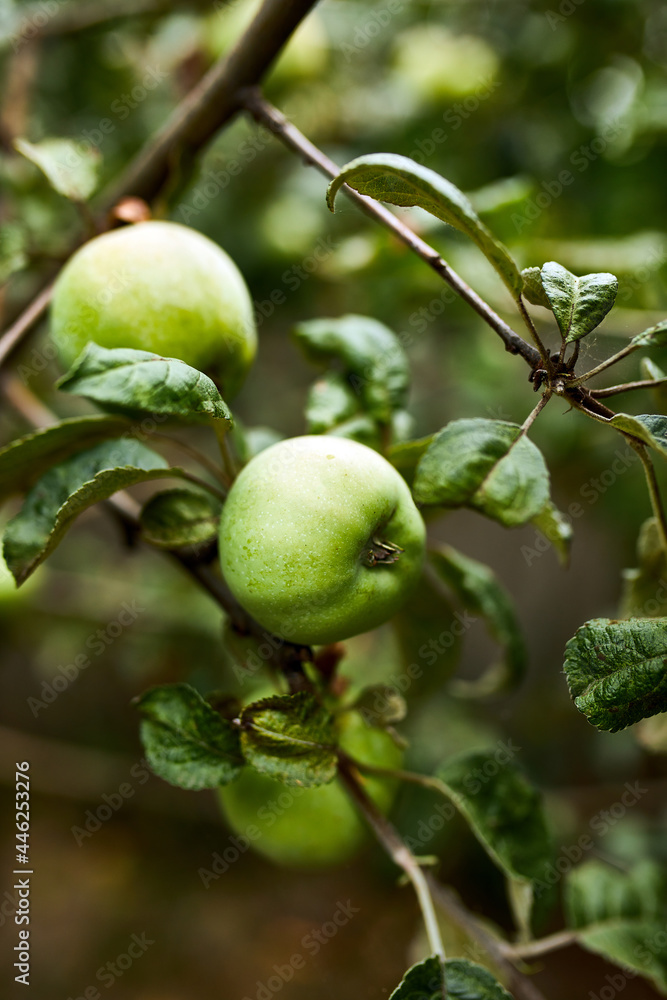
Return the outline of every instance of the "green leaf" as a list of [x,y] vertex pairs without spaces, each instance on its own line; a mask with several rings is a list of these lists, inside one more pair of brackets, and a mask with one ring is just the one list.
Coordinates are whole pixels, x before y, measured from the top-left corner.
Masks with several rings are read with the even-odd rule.
[[390,462],[399,472],[410,486],[412,486],[419,462],[434,440],[434,434],[429,436],[392,445],[388,450],[387,457]]
[[241,744],[246,760],[258,770],[290,785],[315,786],[330,782],[336,774],[336,739],[333,717],[310,693],[300,692],[289,696],[272,696],[249,705],[243,710]]
[[454,185],[435,172],[406,157],[389,153],[379,153],[360,157],[346,164],[328,187],[327,204],[332,212],[338,189],[345,183],[362,194],[398,206],[419,206],[442,221],[463,232],[476,244],[498,273],[515,299],[519,299],[523,286],[523,278],[504,245],[497,240],[479,218],[468,198]]
[[437,776],[445,792],[463,815],[480,843],[491,859],[507,876],[508,890],[518,926],[524,933],[528,933],[535,896],[536,883],[540,882],[552,858],[552,846],[539,793],[511,760],[520,748],[508,742],[493,752],[471,751],[455,756],[438,769]]
[[583,713],[594,726],[604,731],[617,732],[642,719],[667,710],[667,618],[654,619],[633,619],[626,621],[595,619],[584,624],[566,646],[564,667],[571,695],[578,710]]
[[164,477],[183,475],[182,470],[168,466],[163,457],[133,439],[104,442],[71,457],[46,472],[30,490],[20,511],[6,526],[4,537],[4,557],[18,584],[24,582],[58,545],[76,517],[93,504],[108,498],[118,491],[138,483]]
[[644,618],[663,617],[667,615],[667,552],[664,547],[658,523],[655,518],[649,518],[641,527],[637,547],[638,568],[623,570],[624,581],[620,615],[625,618],[634,617]]
[[345,421],[329,431],[332,436],[337,436],[346,438],[357,441],[367,446],[377,450],[379,448],[380,440],[378,425],[372,417],[367,414],[361,413]]
[[512,998],[487,969],[465,959],[453,959],[445,962],[444,968],[439,958],[433,956],[409,968],[400,984],[388,1000],[443,1000],[445,993],[443,979],[443,970],[448,1000],[512,1000]]
[[49,138],[35,144],[18,137],[14,142],[14,148],[39,168],[46,177],[53,189],[70,200],[77,202],[86,202],[95,190],[98,182],[98,173],[101,160],[99,152],[94,146],[84,151],[74,140],[59,138]]
[[186,489],[174,489],[157,493],[143,507],[140,517],[142,537],[153,545],[169,548],[202,544],[210,541],[217,536],[221,505],[214,497],[207,493]]
[[624,968],[651,979],[660,992],[667,993],[667,949],[664,944],[667,913],[664,870],[652,861],[641,862],[628,872],[619,871],[597,860],[590,860],[570,871],[565,880],[564,902],[568,926],[577,931],[577,940],[585,948]]
[[308,434],[319,434],[328,432],[357,413],[359,409],[359,401],[346,378],[341,373],[327,372],[314,383],[309,390],[305,412],[307,430]]
[[632,338],[630,344],[637,348],[647,348],[664,346],[667,342],[667,318]]
[[222,420],[231,426],[231,414],[214,383],[208,376],[177,359],[164,358],[149,352],[124,348],[106,349],[90,341],[69,371],[56,384],[62,391],[86,397],[111,411],[135,415],[141,413],[159,414],[187,419],[210,418]]
[[133,426],[127,419],[120,417],[95,415],[67,419],[58,424],[37,431],[15,440],[0,450],[0,501],[14,493],[24,492],[49,468],[73,454],[101,441],[117,437]]
[[569,563],[573,531],[571,523],[555,506],[550,500],[538,515],[532,518],[532,523],[554,547],[561,565],[567,567]]
[[522,293],[525,299],[532,304],[541,306],[551,310],[551,304],[544,290],[541,275],[541,268],[536,266],[524,268],[521,272],[523,282],[523,286]]
[[405,406],[409,387],[410,375],[407,357],[396,334],[383,324],[370,317],[352,314],[334,318],[316,319],[297,325],[293,332],[297,344],[307,359],[318,364],[338,363],[345,375],[347,382],[364,410],[381,423],[389,423],[393,412]]
[[574,342],[587,335],[600,324],[614,304],[618,289],[617,277],[609,273],[594,273],[578,277],[556,262],[546,262],[541,269],[541,276],[543,289],[550,303],[562,336],[566,343]]
[[623,413],[617,413],[609,420],[609,424],[620,431],[632,435],[659,452],[662,456],[667,457],[667,416],[656,414],[649,414],[631,415]]
[[478,418],[453,421],[437,434],[418,465],[413,490],[417,503],[450,507],[469,506],[509,527],[524,524],[542,512],[549,499],[549,476],[541,452],[522,432],[518,424]]
[[431,553],[429,557],[435,571],[467,609],[483,618],[491,635],[501,647],[503,657],[478,680],[471,682],[459,681],[452,690],[456,694],[468,696],[479,696],[509,690],[517,686],[524,676],[527,665],[527,652],[512,600],[491,569],[482,563],[463,555],[449,546],[443,546]]
[[24,230],[15,224],[5,223],[0,226],[0,285],[4,284],[13,274],[24,269],[30,263],[26,252],[27,246],[27,238]]
[[144,718],[140,728],[141,738],[149,765],[156,774],[171,784],[190,790],[212,788],[229,783],[238,776],[243,765],[238,728],[218,714],[189,684],[177,683],[153,688],[134,701]]

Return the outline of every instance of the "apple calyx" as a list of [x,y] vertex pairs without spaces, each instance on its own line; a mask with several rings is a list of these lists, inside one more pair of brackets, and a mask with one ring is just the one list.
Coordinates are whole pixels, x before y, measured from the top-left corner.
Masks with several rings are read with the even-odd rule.
[[373,567],[378,564],[389,565],[397,562],[404,549],[390,542],[378,539],[373,535],[369,548],[365,549],[362,555],[362,560],[365,565],[369,567]]

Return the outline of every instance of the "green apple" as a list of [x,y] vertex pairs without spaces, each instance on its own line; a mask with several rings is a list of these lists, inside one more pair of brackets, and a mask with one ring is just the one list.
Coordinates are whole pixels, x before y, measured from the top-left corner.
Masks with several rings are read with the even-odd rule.
[[237,393],[255,356],[257,341],[252,302],[242,275],[230,257],[215,243],[193,229],[172,222],[150,221],[117,229],[92,239],[73,255],[55,282],[51,316],[51,331],[62,361],[68,368],[90,340],[106,348],[129,348],[147,350],[165,357],[177,358],[217,379],[224,396],[230,398]]
[[[301,82],[321,76],[329,63],[329,37],[324,23],[317,11],[311,11],[295,30],[267,75],[267,82],[280,84]],[[203,45],[213,58],[218,59],[233,46],[255,17],[261,6],[261,0],[253,0],[249,2],[222,6],[202,21]]]
[[[443,26],[435,24],[411,26],[400,34],[395,43],[394,63],[401,83],[407,86],[417,97],[428,100],[443,100],[473,96],[483,101],[494,90],[494,80],[499,70],[499,59],[494,51],[484,39],[478,36],[453,33]],[[464,117],[468,117],[470,110],[466,105]],[[445,114],[445,121],[451,120]],[[457,111],[456,106],[451,114]]]
[[262,627],[291,642],[307,645],[332,643],[372,629],[389,619],[401,606],[419,577],[425,548],[425,526],[401,475],[377,452],[353,440],[321,435],[283,440],[256,455],[240,473],[223,506],[219,537],[222,572],[234,596]]
[[[219,798],[228,823],[235,833],[246,836],[257,852],[281,865],[314,868],[340,864],[352,857],[366,838],[365,824],[337,778],[328,784],[312,788],[288,786],[247,766],[236,781],[220,789]],[[340,746],[352,757],[365,763],[395,769],[402,765],[402,752],[385,731],[368,726],[356,711],[345,711],[338,720]],[[365,789],[383,813],[388,811],[395,793],[395,781],[369,777],[364,779]]]

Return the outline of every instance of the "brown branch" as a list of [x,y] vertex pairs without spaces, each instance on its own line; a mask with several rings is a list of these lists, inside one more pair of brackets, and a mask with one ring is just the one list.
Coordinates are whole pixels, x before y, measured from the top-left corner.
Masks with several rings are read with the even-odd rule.
[[[258,84],[298,25],[318,0],[264,0],[261,9],[234,47],[221,58],[175,109],[165,126],[149,140],[117,182],[101,195],[100,208],[106,214],[122,197],[135,196],[150,201],[158,194],[176,158],[183,153],[194,154],[224,125],[240,111],[240,95],[247,88]],[[50,300],[51,286],[43,289],[0,339],[0,366],[46,310]]]
[[42,290],[4,333],[0,339],[0,367],[24,337],[41,318],[47,310],[52,295],[53,283],[46,285]]
[[[343,184],[342,191],[367,214],[391,231],[450,285],[502,339],[508,352],[522,356],[533,369],[542,362],[539,351],[516,334],[474,290],[456,273],[436,251],[403,223],[392,212],[369,197],[361,195],[348,186]],[[331,179],[339,174],[340,168],[299,131],[281,112],[266,101],[256,88],[250,88],[243,98],[244,106],[256,121],[269,129],[288,147],[297,153],[307,164],[315,167]]]

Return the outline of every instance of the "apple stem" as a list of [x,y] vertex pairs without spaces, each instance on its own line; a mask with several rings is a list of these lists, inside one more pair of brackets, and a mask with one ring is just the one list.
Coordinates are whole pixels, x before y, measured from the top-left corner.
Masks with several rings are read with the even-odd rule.
[[[402,840],[398,833],[370,798],[362,785],[360,776],[352,760],[339,751],[339,775],[349,794],[362,813],[375,835],[397,866],[403,870],[414,887],[422,914],[432,954],[438,957],[444,967],[445,951],[435,911],[433,900],[424,874],[417,860]],[[443,970],[443,982],[442,999],[446,1000],[447,994]]]
[[369,546],[366,550],[365,548],[362,559],[365,565],[372,567],[378,564],[382,564],[386,565],[396,563],[399,559],[401,554],[404,550],[393,543],[377,539],[374,535]]

